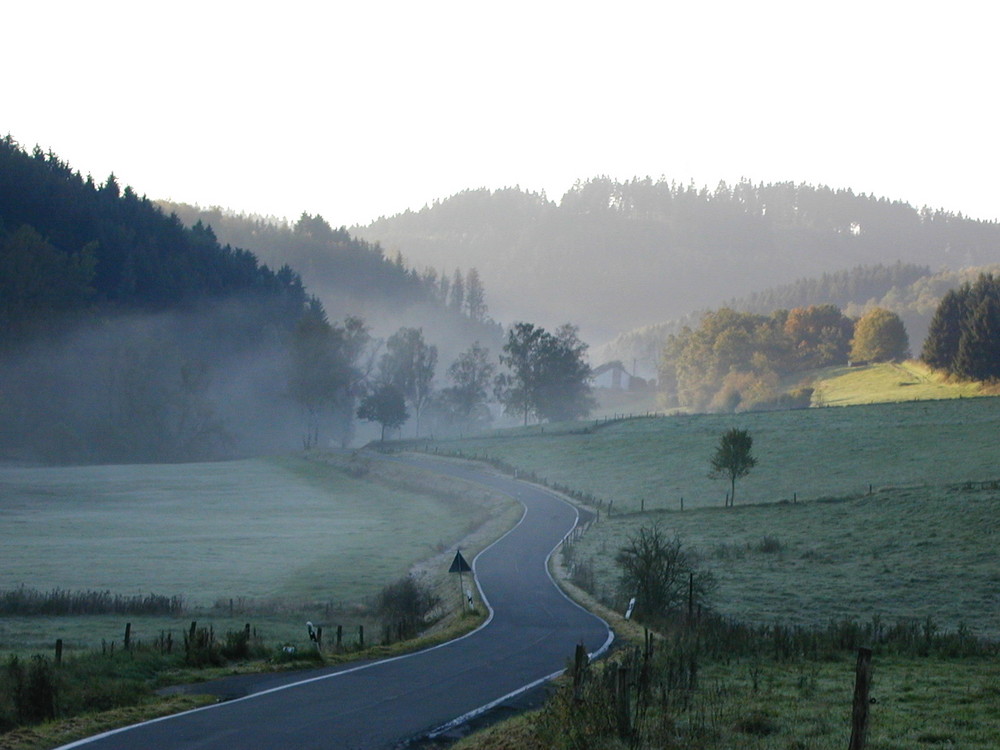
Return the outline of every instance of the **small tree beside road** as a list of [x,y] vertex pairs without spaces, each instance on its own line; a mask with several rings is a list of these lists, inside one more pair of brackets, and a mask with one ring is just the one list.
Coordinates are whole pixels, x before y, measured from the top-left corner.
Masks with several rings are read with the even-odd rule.
[[710,478],[728,478],[731,483],[731,490],[728,496],[726,506],[734,505],[736,479],[746,476],[758,461],[752,453],[753,440],[748,431],[737,428],[732,428],[723,434],[711,460]]
[[636,615],[641,618],[663,617],[689,606],[702,603],[715,584],[713,576],[707,572],[697,570],[693,557],[684,547],[679,537],[668,538],[657,523],[640,528],[617,553],[615,560],[619,570],[619,593],[624,597],[636,596]]

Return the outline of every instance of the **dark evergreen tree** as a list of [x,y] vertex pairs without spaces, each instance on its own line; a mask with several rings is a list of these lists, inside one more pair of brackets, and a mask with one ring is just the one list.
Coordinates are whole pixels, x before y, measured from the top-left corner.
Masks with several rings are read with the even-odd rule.
[[1000,378],[1000,280],[991,274],[981,274],[974,284],[967,283],[945,295],[937,309],[922,355],[923,360],[930,365],[962,378],[981,380]]
[[485,300],[485,291],[481,281],[477,270],[474,267],[467,272],[465,284],[465,301],[468,317],[475,322],[485,322],[487,315],[487,306]]
[[964,305],[963,300],[968,292],[964,291],[949,290],[943,297],[932,319],[921,357],[929,365],[937,369],[950,370],[957,356],[964,315]]
[[975,307],[964,317],[958,348],[952,368],[955,373],[965,378],[976,380],[987,380],[1000,377],[1000,305],[992,294],[982,294]]

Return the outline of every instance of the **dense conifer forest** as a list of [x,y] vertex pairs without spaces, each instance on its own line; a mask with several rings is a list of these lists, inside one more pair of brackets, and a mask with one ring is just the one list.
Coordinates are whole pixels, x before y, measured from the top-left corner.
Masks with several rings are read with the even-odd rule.
[[219,208],[201,208],[181,203],[157,201],[162,210],[177,215],[185,226],[210,225],[221,241],[252,251],[261,260],[274,266],[288,264],[299,272],[310,293],[318,297],[331,317],[359,316],[368,321],[376,334],[387,336],[401,325],[421,327],[433,332],[432,337],[448,358],[479,340],[495,350],[501,345],[503,330],[490,317],[486,290],[475,266],[462,268],[466,261],[442,268],[426,267],[421,271],[405,264],[399,254],[389,257],[378,242],[359,239],[342,227],[334,228],[322,216],[303,213],[295,223],[276,218],[242,214]]
[[[200,222],[190,229],[111,176],[99,183],[81,175],[51,152],[27,151],[9,137],[0,140],[0,454],[8,459],[76,462],[174,460],[217,457],[243,453],[258,441],[286,440],[298,430],[296,409],[285,396],[287,347],[310,300],[299,276],[286,265],[273,271],[248,251],[219,243],[211,228]],[[278,429],[268,438],[258,428],[266,423]]]

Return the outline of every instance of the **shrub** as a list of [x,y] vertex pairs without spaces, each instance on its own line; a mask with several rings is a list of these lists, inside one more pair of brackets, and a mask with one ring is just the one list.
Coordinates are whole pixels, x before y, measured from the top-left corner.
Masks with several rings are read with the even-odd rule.
[[390,641],[392,635],[397,635],[400,640],[415,636],[425,623],[428,616],[441,601],[426,583],[411,575],[405,576],[384,587],[376,597],[374,610],[377,617],[381,621]]
[[714,577],[709,573],[697,569],[693,558],[684,547],[679,537],[667,538],[659,525],[655,523],[640,528],[637,534],[628,538],[626,545],[619,550],[615,559],[620,571],[618,589],[624,600],[636,596],[636,617],[659,617],[687,606],[689,593],[694,597],[693,605],[701,605],[715,586]]

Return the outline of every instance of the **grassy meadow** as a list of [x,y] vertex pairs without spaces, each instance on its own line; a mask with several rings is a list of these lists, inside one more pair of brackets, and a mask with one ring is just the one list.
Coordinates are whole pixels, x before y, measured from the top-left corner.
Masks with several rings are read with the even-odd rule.
[[[656,522],[684,539],[720,581],[716,601],[721,612],[759,622],[780,618],[805,625],[843,617],[932,618],[942,626],[956,627],[961,621],[978,632],[1000,636],[1000,573],[995,552],[1000,533],[1000,494],[991,482],[1000,478],[1000,398],[975,398],[733,415],[683,415],[570,426],[528,428],[486,439],[436,443],[431,449],[494,458],[558,485],[592,495],[613,508],[576,543],[573,555],[593,566],[599,588],[611,600],[615,587],[614,554],[640,525]],[[737,482],[736,508],[722,508],[728,482],[708,478],[709,460],[721,433],[734,425],[750,430],[758,463],[749,476]]]
[[883,622],[929,618],[938,627],[953,631],[963,624],[976,634],[1000,639],[1000,571],[995,550],[1000,539],[1000,490],[960,486],[887,490],[867,496],[794,504],[788,503],[614,515],[592,526],[572,548],[572,559],[592,569],[603,601],[621,600],[615,590],[618,575],[613,554],[642,526],[658,522],[668,536],[679,535],[686,546],[696,551],[700,567],[713,572],[718,586],[710,601],[721,612],[742,621],[820,626],[832,620],[881,618]]
[[[605,673],[638,649],[621,617],[625,599],[617,590],[616,552],[641,526],[657,523],[670,535],[677,534],[718,583],[709,603],[722,616],[776,633],[797,625],[805,633],[836,632],[831,623],[851,620],[876,630],[901,624],[921,634],[948,633],[1000,640],[1000,464],[1000,398],[955,398],[947,400],[903,401],[797,411],[731,415],[688,415],[518,429],[486,439],[434,443],[427,449],[496,459],[523,472],[600,500],[601,517],[562,551],[562,569],[584,571],[596,598],[613,608],[603,615],[616,624],[622,647]],[[579,703],[559,692],[544,709],[471,736],[455,747],[464,750],[616,749],[621,747],[782,750],[832,750],[849,744],[855,652],[841,645],[820,656],[772,654],[769,635],[762,635],[757,658],[743,653],[699,656],[698,687],[664,692],[654,681],[652,705],[643,725],[628,742],[614,735],[614,692]],[[929,652],[898,654],[889,646],[876,646],[867,747],[879,750],[945,746],[981,750],[1000,746],[1000,669],[995,646],[975,656]],[[709,460],[722,432],[735,425],[750,430],[759,464],[738,484],[735,508],[722,508],[728,482],[708,479]],[[669,667],[670,630],[659,648],[668,661],[654,679],[668,682],[684,672],[685,658]],[[918,376],[879,366],[859,375],[895,378],[885,391],[899,394],[901,380]],[[844,381],[825,394],[828,402],[857,400]]]
[[[616,738],[593,736],[556,742],[545,731],[557,709],[553,705],[476,733],[454,745],[454,750],[548,750],[565,747],[617,750],[624,748],[689,748],[702,750],[842,750],[849,745],[854,664],[847,656],[833,660],[781,662],[744,659],[706,665],[699,678],[703,688],[666,711],[652,710],[643,723],[645,742],[630,744]],[[1000,672],[994,662],[979,660],[892,657],[875,661],[867,747],[871,750],[907,750],[942,747],[969,750],[994,750],[1000,737]]]
[[[0,546],[4,551],[4,565],[0,567],[0,591],[23,586],[40,590],[106,590],[127,595],[152,593],[183,597],[185,606],[219,631],[243,626],[245,609],[277,639],[306,636],[302,611],[312,611],[317,622],[332,613],[362,613],[369,598],[387,583],[407,573],[414,564],[438,554],[479,526],[492,511],[482,496],[471,502],[451,487],[437,493],[397,482],[354,478],[333,464],[299,458],[273,458],[229,462],[181,465],[0,468]],[[57,636],[65,639],[67,648],[98,648],[103,640],[121,640],[124,620],[133,621],[134,639],[153,639],[163,627],[187,625],[155,617],[93,615],[78,617],[0,617],[0,651],[50,648]],[[234,600],[234,615],[230,618],[229,601]]]
[[681,415],[617,421],[535,426],[472,439],[417,443],[419,449],[497,459],[554,484],[571,487],[613,503],[618,512],[679,509],[681,497],[685,508],[722,506],[729,482],[709,479],[709,460],[722,433],[733,426],[750,430],[759,465],[736,485],[736,505],[868,494],[869,487],[929,486],[1000,479],[1000,398],[984,398],[863,405],[846,408],[818,408],[794,411],[716,415]]

